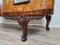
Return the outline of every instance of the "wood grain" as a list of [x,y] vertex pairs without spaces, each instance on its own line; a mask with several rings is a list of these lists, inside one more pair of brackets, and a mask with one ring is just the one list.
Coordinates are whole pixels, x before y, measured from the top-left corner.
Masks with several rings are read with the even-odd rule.
[[54,0],[30,0],[30,3],[26,4],[17,5],[13,5],[13,1],[11,0],[3,0],[2,12],[24,12],[37,10],[46,9],[53,9],[54,5]]

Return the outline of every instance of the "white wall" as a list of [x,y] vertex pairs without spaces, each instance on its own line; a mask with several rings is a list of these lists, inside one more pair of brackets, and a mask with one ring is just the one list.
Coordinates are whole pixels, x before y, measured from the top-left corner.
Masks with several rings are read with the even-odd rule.
[[2,0],[0,0],[0,6],[2,4]]
[[60,0],[55,0],[55,6],[54,15],[52,16],[52,20],[50,26],[55,27],[60,27]]
[[[50,22],[50,27],[60,27],[60,0],[55,0],[55,3],[54,14],[52,17],[51,24]],[[46,24],[44,17],[43,19],[38,21],[34,20],[35,21],[30,21],[30,24],[35,24],[36,25],[37,24],[43,26],[45,26],[45,22]],[[13,24],[17,24],[17,22],[15,21],[6,20],[2,18],[0,18],[0,23],[8,23]],[[3,0],[0,0],[0,5],[2,1]]]

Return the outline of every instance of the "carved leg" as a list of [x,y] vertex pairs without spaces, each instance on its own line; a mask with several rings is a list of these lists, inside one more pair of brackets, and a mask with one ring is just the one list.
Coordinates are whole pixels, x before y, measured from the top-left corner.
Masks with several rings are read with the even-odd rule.
[[22,39],[20,40],[25,41],[27,40],[27,35],[28,31],[27,33],[28,23],[30,21],[23,19],[22,21],[20,20],[17,22],[20,24],[23,31],[23,33],[21,37]]
[[23,34],[21,37],[22,37],[22,41],[26,41],[27,39],[27,34],[28,22],[22,22],[24,23],[20,26],[22,26]]
[[51,15],[46,15],[46,30],[50,31],[48,30],[50,30],[49,26],[51,19]]

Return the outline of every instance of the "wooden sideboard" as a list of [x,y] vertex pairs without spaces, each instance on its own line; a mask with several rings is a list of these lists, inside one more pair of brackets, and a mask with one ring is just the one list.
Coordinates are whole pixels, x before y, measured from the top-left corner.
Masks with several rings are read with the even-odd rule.
[[27,32],[28,26],[28,22],[31,20],[38,19],[36,20],[41,19],[44,17],[46,17],[46,30],[49,31],[50,30],[49,26],[51,19],[51,15],[53,15],[54,11],[54,0],[30,0],[30,2],[25,4],[21,4],[17,5],[19,4],[15,5],[13,4],[13,0],[3,0],[3,3],[1,11],[1,16],[5,18],[5,19],[9,19],[16,20],[19,24],[19,26],[20,24],[23,31],[23,33],[21,37],[22,37],[22,41],[26,41],[27,39],[28,30]]

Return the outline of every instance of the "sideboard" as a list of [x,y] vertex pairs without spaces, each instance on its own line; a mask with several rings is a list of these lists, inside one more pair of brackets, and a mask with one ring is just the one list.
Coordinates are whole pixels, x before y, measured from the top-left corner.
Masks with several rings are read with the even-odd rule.
[[22,36],[20,37],[22,37],[22,41],[26,41],[27,39],[28,29],[27,31],[28,27],[28,23],[30,20],[34,20],[34,19],[38,20],[43,18],[44,16],[46,19],[46,30],[49,31],[50,30],[49,26],[51,19],[52,14],[53,16],[54,10],[54,0],[29,0],[29,2],[28,3],[16,4],[12,1],[14,0],[3,0],[3,3],[1,7],[1,14],[0,14],[3,18],[7,19],[11,19],[17,21],[21,27],[23,32]]

